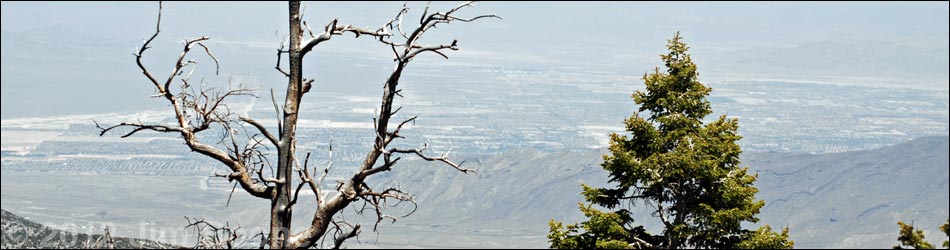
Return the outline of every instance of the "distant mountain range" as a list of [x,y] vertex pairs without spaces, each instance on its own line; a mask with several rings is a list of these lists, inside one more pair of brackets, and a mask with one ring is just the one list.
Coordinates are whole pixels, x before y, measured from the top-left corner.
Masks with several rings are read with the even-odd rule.
[[896,245],[899,228],[896,221],[914,222],[916,227],[926,232],[930,241],[939,242],[946,240],[938,229],[947,219],[950,200],[950,162],[948,158],[948,137],[924,137],[908,142],[873,150],[818,155],[778,153],[745,153],[743,162],[760,174],[756,185],[760,190],[757,197],[767,202],[761,214],[762,222],[777,226],[789,226],[797,247],[808,248],[887,248]]
[[[766,205],[760,215],[760,224],[770,224],[774,228],[788,226],[798,248],[889,248],[897,243],[898,230],[897,221],[913,222],[929,236],[929,240],[942,242],[938,228],[948,217],[948,164],[948,137],[926,137],[879,149],[832,154],[748,153],[743,154],[743,164],[750,167],[750,172],[759,173],[757,198],[765,201]],[[405,164],[393,172],[389,179],[392,183],[416,194],[421,208],[406,221],[424,221],[437,227],[457,229],[466,234],[499,233],[498,241],[507,242],[513,246],[546,247],[547,222],[552,219],[569,222],[583,220],[576,204],[582,201],[580,183],[596,186],[606,185],[606,173],[599,167],[604,151],[553,153],[543,153],[528,148],[481,160],[472,159],[469,166],[478,168],[478,176],[464,175],[446,166]],[[460,243],[443,243],[451,247],[468,247],[485,246],[478,242]],[[413,230],[393,230],[401,236],[411,237]],[[539,237],[511,238],[520,234],[532,234]],[[646,224],[648,229],[659,230],[659,224]],[[648,223],[654,220],[645,218],[638,221]],[[649,216],[646,211],[639,211],[640,216]],[[436,246],[440,239],[433,239]]]
[[[0,210],[0,236],[2,236],[2,243],[0,243],[0,248],[5,249],[86,249],[94,248],[103,249],[108,249],[112,247],[102,235],[75,234],[59,230],[49,228],[21,217],[13,214],[5,210]],[[151,241],[118,237],[112,238],[116,249],[164,249],[175,248],[175,246],[158,243]]]
[[709,63],[701,65],[722,78],[731,78],[738,79],[756,76],[780,79],[789,79],[848,83],[849,82],[892,87],[905,86],[912,86],[944,89],[949,79],[945,69],[950,66],[950,60],[947,56],[950,51],[947,47],[932,47],[914,46],[891,42],[868,40],[826,40],[806,43],[786,48],[754,49],[731,52],[727,55],[706,58]]
[[[926,137],[879,149],[832,154],[769,153],[749,152],[743,154],[743,164],[759,175],[757,198],[767,202],[760,215],[760,224],[769,224],[776,228],[788,226],[797,248],[889,248],[897,243],[898,230],[897,221],[912,222],[927,234],[930,242],[943,242],[942,234],[936,230],[948,217],[950,181],[949,137]],[[550,219],[573,222],[583,219],[576,206],[582,201],[580,183],[603,187],[608,177],[600,166],[604,149],[581,152],[545,153],[531,148],[514,150],[495,156],[467,157],[467,166],[478,170],[478,174],[464,174],[444,165],[420,161],[406,161],[387,174],[369,182],[400,187],[415,194],[419,207],[411,216],[399,219],[398,223],[380,225],[378,234],[367,229],[361,237],[361,246],[351,241],[349,247],[528,248],[544,248],[548,246],[546,236]],[[62,233],[3,211],[3,247],[52,248],[81,244],[97,236],[63,234],[51,241],[38,238]],[[117,246],[138,248],[145,241],[115,238]],[[651,223],[648,212],[634,208],[642,223]],[[386,211],[398,217],[406,206]],[[660,230],[659,223],[645,225],[649,231]],[[150,242],[145,246],[156,246]]]

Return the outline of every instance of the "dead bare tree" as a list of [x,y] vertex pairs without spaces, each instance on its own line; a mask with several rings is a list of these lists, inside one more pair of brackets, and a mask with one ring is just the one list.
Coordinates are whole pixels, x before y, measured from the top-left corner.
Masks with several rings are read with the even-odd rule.
[[[109,227],[105,227],[103,236],[90,236],[85,243],[79,245],[79,249],[116,249],[115,242],[110,233]],[[95,237],[95,243],[90,241]],[[60,246],[61,248],[65,248],[65,246]],[[59,243],[62,244],[62,242]]]
[[244,239],[243,243],[238,241],[244,237],[239,233],[242,227],[238,226],[232,228],[228,222],[223,226],[217,226],[203,219],[193,219],[186,217],[185,218],[188,224],[185,228],[190,228],[194,230],[198,239],[194,249],[232,249],[241,248],[248,243],[248,239]]
[[[335,247],[339,248],[347,239],[357,237],[362,227],[337,218],[340,211],[355,202],[363,201],[364,206],[375,212],[377,219],[374,228],[385,219],[397,218],[382,212],[388,202],[416,204],[411,195],[397,188],[374,189],[364,180],[373,175],[391,170],[403,155],[414,155],[424,160],[440,162],[466,174],[474,171],[450,160],[447,154],[432,156],[424,154],[429,145],[411,149],[390,147],[393,140],[404,137],[399,133],[404,125],[415,121],[416,117],[403,120],[391,129],[391,119],[402,107],[393,109],[395,96],[402,97],[399,82],[403,72],[414,58],[428,51],[448,59],[445,50],[458,50],[458,40],[438,45],[428,45],[421,42],[424,35],[438,25],[456,22],[470,22],[484,18],[501,18],[495,15],[480,15],[469,18],[458,17],[457,13],[464,8],[474,6],[474,2],[466,2],[447,11],[431,13],[427,4],[416,25],[405,25],[409,10],[405,3],[395,17],[378,29],[359,28],[351,25],[342,25],[334,18],[317,35],[301,17],[299,1],[290,1],[289,6],[289,33],[288,49],[282,44],[278,50],[276,69],[289,79],[283,106],[279,107],[271,91],[275,112],[282,115],[277,121],[277,134],[272,133],[261,123],[249,117],[239,116],[230,111],[225,99],[236,96],[253,96],[255,90],[240,85],[220,91],[193,86],[190,80],[198,61],[185,59],[196,45],[217,64],[218,60],[203,42],[211,39],[204,36],[185,41],[183,50],[167,77],[158,80],[142,62],[143,55],[160,32],[161,16],[161,3],[155,32],[134,55],[138,66],[157,91],[156,97],[165,99],[171,104],[176,124],[122,123],[107,127],[98,126],[101,130],[100,136],[117,129],[124,129],[124,138],[142,131],[178,133],[191,150],[216,160],[229,168],[230,173],[215,175],[236,182],[250,195],[271,201],[270,226],[267,238],[269,248],[312,248],[318,240],[331,237]],[[329,151],[330,161],[318,178],[310,165],[310,152],[305,155],[302,165],[296,153],[297,140],[296,131],[301,97],[310,91],[314,80],[303,76],[303,58],[323,42],[349,32],[358,37],[372,37],[392,50],[395,67],[385,82],[379,112],[373,120],[375,129],[374,143],[358,171],[336,185],[335,193],[321,188],[332,167],[332,145]],[[317,207],[313,211],[313,219],[305,230],[295,233],[291,231],[292,212],[305,185],[315,194]],[[223,131],[223,139],[218,143],[223,149],[201,142],[197,133],[217,130]],[[260,149],[273,146],[277,152],[277,170],[269,175],[263,170],[272,163]],[[285,54],[289,63],[289,70],[284,70],[280,65]],[[180,85],[180,91],[173,90],[172,82]],[[252,133],[247,131],[248,126],[257,131]],[[305,30],[310,37],[304,40]]]

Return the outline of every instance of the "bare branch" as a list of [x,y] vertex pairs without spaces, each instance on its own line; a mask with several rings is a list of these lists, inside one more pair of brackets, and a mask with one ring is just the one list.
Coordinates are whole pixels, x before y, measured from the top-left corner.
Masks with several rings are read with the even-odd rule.
[[281,118],[279,105],[277,103],[275,96],[274,90],[272,88],[271,91],[270,90],[273,105],[278,124],[278,135],[282,137],[283,135],[283,126]]
[[164,95],[167,90],[162,87],[159,83],[157,79],[154,78],[144,65],[142,61],[142,56],[147,49],[152,48],[149,46],[151,43],[160,33],[160,28],[162,7],[162,3],[159,1],[159,8],[158,15],[156,23],[156,29],[152,36],[144,42],[142,46],[137,53],[133,54],[136,58],[136,62],[137,66],[141,69],[143,74],[154,84],[160,95]]
[[243,189],[253,196],[261,198],[270,199],[273,195],[271,191],[274,188],[264,185],[263,183],[254,181],[246,168],[242,163],[235,161],[222,151],[206,145],[195,142],[193,143],[187,143],[193,150],[202,154],[208,156],[221,162],[230,167],[233,173],[226,177],[230,180],[237,180],[241,185]]
[[402,21],[404,17],[404,15],[408,13],[408,9],[407,6],[408,2],[405,2],[401,10],[397,15],[395,19],[392,20],[396,22],[396,27],[398,32],[399,32],[402,37],[408,39],[408,38],[407,34],[403,31],[402,26]]
[[492,18],[503,19],[502,17],[492,14],[488,15],[482,15],[467,19],[455,17],[453,16],[445,16],[445,18],[456,21],[467,22],[471,22],[479,19],[486,18]]
[[115,243],[110,233],[109,227],[106,227],[105,230],[104,239],[105,237],[107,244],[108,242],[108,249],[116,249]]
[[207,55],[213,59],[216,65],[216,70],[215,74],[218,75],[220,70],[219,60],[211,53],[209,48],[202,43],[198,42],[197,44],[205,49]]
[[453,40],[452,44],[424,47],[420,48],[406,54],[399,60],[403,61],[407,61],[413,58],[417,55],[424,52],[432,52],[436,53],[447,59],[449,58],[438,50],[448,49],[453,50],[458,50],[457,44],[457,40]]
[[100,129],[100,136],[104,136],[108,132],[114,129],[122,127],[130,127],[135,129],[121,136],[121,138],[126,138],[133,135],[138,132],[145,130],[150,130],[158,132],[182,132],[181,128],[177,128],[161,125],[147,125],[139,123],[122,123],[105,128],[101,126],[98,122],[94,121],[96,127]]
[[308,165],[309,163],[310,153],[308,153],[306,157],[304,165],[300,166],[298,161],[298,175],[301,180],[297,187],[293,198],[289,206],[296,204],[299,196],[299,193],[304,185],[308,185],[315,196],[318,206],[320,206],[322,202],[321,199],[321,192],[318,184],[313,179],[313,175],[310,174]]
[[197,249],[232,249],[241,247],[248,242],[240,243],[236,241],[243,237],[239,232],[241,228],[239,226],[235,228],[230,228],[230,223],[226,223],[225,226],[216,226],[209,222],[203,219],[192,219],[188,217],[184,217],[189,224],[184,228],[187,229],[192,228],[195,232],[198,239],[194,248]]
[[169,89],[170,85],[174,78],[180,74],[181,68],[185,66],[184,59],[189,51],[190,51],[195,44],[209,39],[206,35],[201,37],[185,41],[185,44],[182,52],[179,57],[171,74],[169,75],[164,84],[165,96],[171,101],[172,96],[167,90]]
[[275,68],[277,70],[281,73],[286,77],[290,77],[290,74],[281,68],[280,66],[282,59],[282,54],[286,53],[288,52],[283,49],[285,48],[284,44],[287,41],[282,41],[280,46],[277,50],[277,60]]
[[361,178],[364,178],[381,172],[390,171],[391,169],[401,158],[397,157],[396,159],[391,159],[391,155],[383,155],[384,159],[384,164],[381,166],[362,171],[360,174]]
[[447,159],[447,154],[443,154],[439,157],[430,157],[426,156],[421,152],[427,149],[428,145],[425,145],[421,148],[405,150],[403,149],[394,148],[388,151],[383,151],[384,154],[400,153],[407,154],[415,154],[421,158],[427,161],[439,161],[444,163],[464,173],[477,173],[475,170],[463,168],[461,167],[461,163],[457,164]]
[[333,144],[331,139],[329,146],[328,155],[328,163],[324,170],[324,172],[319,179],[317,183],[319,184],[323,184],[333,165],[334,164],[332,156],[333,156]]
[[[395,116],[398,112],[399,111],[402,109],[402,106],[399,107],[395,110],[391,112],[390,111],[390,116]],[[397,93],[398,95],[398,90]]]
[[[357,224],[358,225],[352,226],[350,227],[352,228],[348,233],[337,236],[334,240],[334,245],[333,249],[339,249],[346,240],[352,238],[357,237],[360,232],[361,226]],[[333,223],[338,229],[339,231],[340,227],[340,226],[338,222],[333,222]]]
[[[428,1],[426,4],[426,6],[421,16],[420,17],[419,23],[420,25],[424,25],[425,17],[427,16],[429,8],[430,8],[431,1]],[[408,38],[407,36],[406,38]]]
[[229,193],[228,198],[226,202],[226,207],[228,207],[235,191],[238,183],[235,183],[232,187],[231,191]]
[[302,23],[304,27],[305,27],[309,34],[311,38],[316,38],[316,37],[313,32],[309,25],[308,25],[306,21],[303,21]]
[[397,46],[406,46],[404,45],[399,45],[380,39],[380,41],[391,46],[392,52],[393,52],[394,60],[400,63],[405,63],[399,58],[401,58],[400,54],[396,49]]
[[359,28],[349,25],[338,25],[338,20],[334,19],[325,27],[325,31],[318,35],[302,43],[302,46],[300,50],[301,56],[302,56],[311,51],[314,47],[323,42],[331,39],[333,35],[341,35],[347,32],[353,33],[357,37],[364,35],[372,36],[381,38],[390,36],[390,34],[381,29],[375,30],[370,30]]
[[391,206],[397,206],[403,202],[410,202],[413,206],[413,210],[401,217],[405,218],[414,213],[418,208],[417,204],[410,194],[407,193],[396,188],[388,188],[381,192],[373,192],[369,187],[364,185],[363,190],[359,195],[366,203],[372,206],[372,208],[376,214],[377,220],[374,226],[374,231],[377,231],[379,223],[388,218],[395,224],[396,218],[392,216],[383,214],[384,206],[387,206],[387,199],[393,199],[399,202]]
[[[388,146],[394,139],[399,138],[403,138],[399,133],[404,125],[410,122],[414,122],[417,118],[417,116],[414,116],[400,123],[394,131],[390,133],[388,133],[388,135],[385,139],[383,146]],[[397,111],[399,110],[398,108]],[[394,113],[396,112],[391,112]]]
[[250,118],[246,117],[240,117],[241,120],[253,126],[258,129],[260,133],[272,143],[275,147],[279,146],[279,140],[266,129],[263,125],[256,121]]
[[445,14],[448,15],[449,15],[465,7],[474,7],[475,5],[474,6],[475,1],[467,1],[450,10]]
[[265,198],[270,197],[270,188],[259,184],[252,181],[248,174],[243,164],[220,150],[210,146],[201,143],[196,140],[194,133],[190,130],[159,125],[147,125],[135,123],[123,123],[106,128],[101,127],[97,122],[96,125],[101,131],[100,136],[114,129],[121,127],[130,127],[135,129],[121,137],[124,138],[143,130],[151,130],[159,132],[178,132],[182,134],[186,144],[194,151],[213,158],[223,163],[231,168],[234,172],[226,176],[229,180],[237,180],[241,183],[243,188],[251,194],[258,197]]

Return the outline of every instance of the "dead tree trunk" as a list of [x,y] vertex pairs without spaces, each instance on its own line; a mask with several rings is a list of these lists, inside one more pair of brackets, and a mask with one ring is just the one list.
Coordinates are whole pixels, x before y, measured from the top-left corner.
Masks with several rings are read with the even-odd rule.
[[[156,79],[142,62],[143,54],[160,32],[161,3],[155,32],[135,55],[136,63],[158,92],[155,96],[166,99],[173,108],[176,124],[158,124],[124,123],[105,128],[97,125],[101,130],[100,136],[118,128],[132,129],[122,136],[127,137],[141,131],[170,132],[179,133],[190,149],[223,163],[232,173],[215,175],[238,183],[246,191],[253,196],[271,201],[270,227],[267,236],[267,246],[276,249],[313,247],[320,239],[331,238],[335,248],[339,248],[346,240],[359,234],[362,226],[335,219],[336,215],[350,204],[361,201],[370,208],[374,208],[377,217],[376,226],[385,219],[397,218],[383,213],[383,204],[390,199],[416,204],[410,194],[395,188],[374,189],[364,181],[368,176],[391,170],[400,159],[394,155],[409,154],[425,160],[442,162],[464,173],[475,172],[449,160],[446,154],[436,157],[425,156],[428,145],[413,149],[402,149],[388,146],[395,140],[402,137],[399,133],[405,124],[415,121],[416,117],[405,119],[391,131],[390,121],[401,108],[392,109],[396,96],[401,96],[398,84],[404,70],[412,59],[423,52],[430,52],[448,58],[442,50],[458,50],[457,41],[433,46],[420,44],[424,33],[439,24],[455,22],[468,22],[487,17],[501,18],[494,15],[482,15],[467,19],[455,16],[456,12],[466,7],[474,6],[473,2],[466,2],[446,12],[429,13],[429,5],[425,8],[417,26],[407,33],[403,26],[403,20],[409,9],[405,4],[396,17],[377,30],[367,30],[348,25],[339,25],[336,19],[326,25],[322,33],[316,34],[301,17],[299,1],[290,1],[289,6],[289,46],[278,49],[276,69],[288,78],[285,100],[281,109],[274,100],[275,112],[283,115],[277,119],[277,136],[273,135],[265,126],[253,119],[233,114],[223,103],[228,96],[252,95],[254,90],[240,87],[221,92],[197,89],[189,83],[191,73],[185,74],[185,68],[197,66],[197,60],[184,60],[191,49],[198,44],[217,63],[217,59],[202,42],[210,38],[204,37],[188,40],[170,75],[163,82]],[[336,195],[329,197],[320,187],[332,168],[332,144],[329,151],[329,162],[318,179],[310,170],[317,168],[309,166],[310,152],[301,163],[296,154],[296,129],[301,98],[310,90],[313,80],[304,78],[302,63],[305,56],[319,44],[345,33],[374,38],[391,49],[396,67],[384,83],[380,112],[373,120],[375,128],[374,146],[368,153],[359,171],[336,187]],[[304,187],[308,187],[315,195],[317,205],[308,228],[298,233],[292,233],[292,212]],[[209,130],[221,129],[225,135],[219,143],[225,150],[200,142],[196,133]],[[265,176],[264,166],[272,166],[266,154],[257,149],[265,145],[273,145],[277,152],[277,170],[270,176]],[[285,53],[289,62],[288,72],[281,68],[281,58]],[[257,132],[253,134],[236,129],[247,125],[256,128]],[[180,81],[181,92],[173,91],[171,85],[176,79]],[[305,28],[311,38],[303,39]],[[238,141],[249,141],[242,148]],[[295,185],[295,173],[299,180]]]
[[278,166],[277,170],[278,180],[275,197],[272,201],[270,233],[271,237],[270,248],[275,249],[283,249],[287,247],[286,241],[290,234],[292,218],[292,210],[290,206],[293,174],[291,166],[295,154],[296,136],[296,126],[298,117],[299,103],[302,96],[302,61],[303,57],[300,51],[302,32],[300,16],[300,1],[290,1],[289,6],[289,30],[290,36],[288,56],[289,62],[289,78],[283,110],[283,121],[278,146]]

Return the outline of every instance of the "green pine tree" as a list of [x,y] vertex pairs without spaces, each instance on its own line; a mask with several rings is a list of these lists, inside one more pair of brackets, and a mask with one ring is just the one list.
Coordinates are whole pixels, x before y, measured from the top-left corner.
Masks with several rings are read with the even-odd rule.
[[781,234],[773,232],[770,226],[767,225],[760,228],[754,232],[746,235],[741,242],[736,245],[736,249],[791,249],[794,243],[788,239],[788,228],[784,228]]
[[585,205],[581,202],[580,209],[589,220],[580,224],[564,225],[560,222],[550,221],[550,228],[564,229],[562,230],[552,230],[550,235],[548,236],[552,243],[551,248],[558,249],[623,249],[630,248],[631,244],[644,247],[650,246],[646,240],[650,240],[649,236],[642,227],[631,228],[629,223],[632,219],[626,210],[622,210],[615,212],[603,212],[593,208],[591,204]]
[[[950,219],[948,219],[946,223],[942,226],[941,225],[941,229],[949,238],[950,236]],[[950,249],[950,241],[944,241],[943,246],[944,247]]]
[[900,234],[898,238],[900,245],[894,247],[894,249],[934,249],[933,245],[925,241],[924,240],[925,236],[923,230],[915,230],[914,225],[908,225],[901,221],[897,223],[900,227]]
[[[662,73],[658,67],[650,74],[644,74],[645,91],[636,91],[632,97],[640,110],[624,122],[629,135],[610,134],[609,154],[604,156],[603,168],[609,172],[612,188],[593,188],[583,184],[583,193],[587,202],[612,210],[635,204],[644,204],[654,210],[653,215],[664,224],[662,234],[652,235],[636,224],[626,208],[613,212],[602,212],[589,205],[581,205],[581,209],[589,220],[580,224],[566,225],[552,220],[549,238],[553,248],[738,248],[791,248],[794,243],[788,239],[787,229],[781,234],[772,233],[769,226],[755,231],[743,230],[739,224],[743,222],[758,222],[756,216],[765,202],[754,200],[757,189],[753,186],[756,176],[747,174],[747,168],[741,167],[739,157],[741,150],[737,142],[742,137],[737,134],[738,121],[721,116],[705,125],[703,119],[713,112],[706,97],[712,89],[699,82],[696,67],[687,52],[688,48],[677,33],[668,43],[669,54],[662,55],[666,70]],[[646,118],[640,115],[646,111]]]

